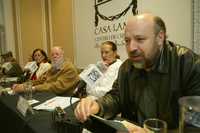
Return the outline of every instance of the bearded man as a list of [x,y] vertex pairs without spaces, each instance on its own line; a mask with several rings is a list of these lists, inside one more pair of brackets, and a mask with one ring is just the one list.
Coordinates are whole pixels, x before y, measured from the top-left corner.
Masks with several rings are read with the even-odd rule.
[[122,118],[138,123],[139,127],[129,122],[125,121],[124,124],[128,129],[129,133],[146,133],[145,129],[141,128],[142,125],[145,120],[151,118],[157,118],[166,121],[169,129],[174,129],[178,128],[179,116],[179,111],[178,98],[185,96],[189,96],[200,95],[200,57],[191,50],[189,49],[166,40],[166,29],[164,21],[159,17],[152,14],[138,14],[140,15],[133,16],[128,19],[125,31],[125,35],[126,47],[129,57],[120,67],[117,80],[114,83],[111,91],[104,96],[97,100],[93,100],[89,98],[81,99],[75,110],[75,115],[79,121],[84,122],[89,118],[91,114],[96,114],[106,118],[112,118],[121,113]]
[[[39,79],[35,81],[33,81],[33,88],[32,86],[33,91],[49,91],[59,95],[71,96],[79,80],[78,72],[75,66],[69,61],[64,59],[64,52],[62,48],[58,46],[56,46],[51,49],[51,58],[52,68],[48,71],[46,75],[44,75]],[[13,87],[13,90],[18,93],[20,92],[24,92],[24,89],[23,84],[21,84]]]

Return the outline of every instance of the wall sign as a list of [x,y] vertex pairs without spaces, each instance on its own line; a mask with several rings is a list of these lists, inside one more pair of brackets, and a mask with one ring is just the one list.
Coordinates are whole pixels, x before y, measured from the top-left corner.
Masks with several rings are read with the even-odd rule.
[[123,45],[125,44],[124,39],[124,30],[126,23],[125,24],[126,18],[126,16],[132,14],[132,15],[136,15],[137,13],[137,0],[126,0],[128,1],[120,0],[95,0],[94,6],[95,12],[94,16],[95,18],[94,24],[95,28],[94,27],[95,41],[95,47],[98,47],[101,43],[105,41],[110,40],[114,42],[118,45]]

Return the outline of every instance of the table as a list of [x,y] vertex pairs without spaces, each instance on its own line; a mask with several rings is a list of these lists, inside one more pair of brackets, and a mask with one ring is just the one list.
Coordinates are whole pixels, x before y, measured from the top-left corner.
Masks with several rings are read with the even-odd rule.
[[[57,129],[53,123],[52,118],[52,112],[44,111],[35,111],[34,115],[29,114],[25,117],[16,109],[17,101],[19,96],[15,95],[16,96],[0,96],[0,130],[7,133],[53,133],[57,133]],[[67,122],[65,122],[65,131],[73,133],[77,133],[82,131],[79,122],[77,122],[73,114],[73,112],[71,108],[66,108],[67,116],[69,117]],[[40,101],[41,102],[37,104],[39,104],[50,98],[54,97],[55,95],[51,93],[34,93],[33,98]]]
[[[67,113],[67,118],[63,123],[59,123],[59,127],[61,127],[62,128],[57,128],[53,122],[52,117],[52,112],[44,111],[35,111],[35,114],[33,115],[28,114],[26,117],[22,116],[22,115],[16,108],[17,101],[19,96],[18,95],[12,96],[7,95],[9,96],[0,96],[0,130],[6,133],[56,133],[60,132],[69,133],[81,133],[83,127],[90,129],[92,132],[97,133],[103,133],[101,132],[107,133],[107,132],[111,133],[115,133],[116,131],[111,128],[102,124],[102,123],[98,121],[90,120],[83,124],[79,123],[74,116],[72,107],[69,107],[65,109],[66,115]],[[33,94],[33,98],[40,101],[41,102],[36,104],[39,104],[51,98],[56,96],[55,94],[51,93],[40,93],[42,92]],[[75,107],[76,105],[77,104],[72,105]],[[172,133],[176,133],[178,132],[174,132]]]

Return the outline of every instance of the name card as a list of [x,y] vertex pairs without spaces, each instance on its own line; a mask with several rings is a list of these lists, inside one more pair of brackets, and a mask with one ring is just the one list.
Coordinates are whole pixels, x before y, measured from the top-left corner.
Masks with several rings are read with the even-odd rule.
[[17,103],[17,109],[25,118],[28,108],[29,110],[30,106],[27,100],[21,96],[20,95]]

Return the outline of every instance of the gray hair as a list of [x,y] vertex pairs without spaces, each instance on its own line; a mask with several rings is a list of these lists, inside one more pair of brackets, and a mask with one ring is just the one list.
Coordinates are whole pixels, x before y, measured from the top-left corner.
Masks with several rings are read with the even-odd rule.
[[154,26],[155,30],[155,35],[158,35],[160,31],[164,32],[165,37],[164,40],[166,41],[167,36],[166,33],[166,29],[165,22],[162,20],[163,19],[158,16],[155,16],[154,18],[155,28]]

